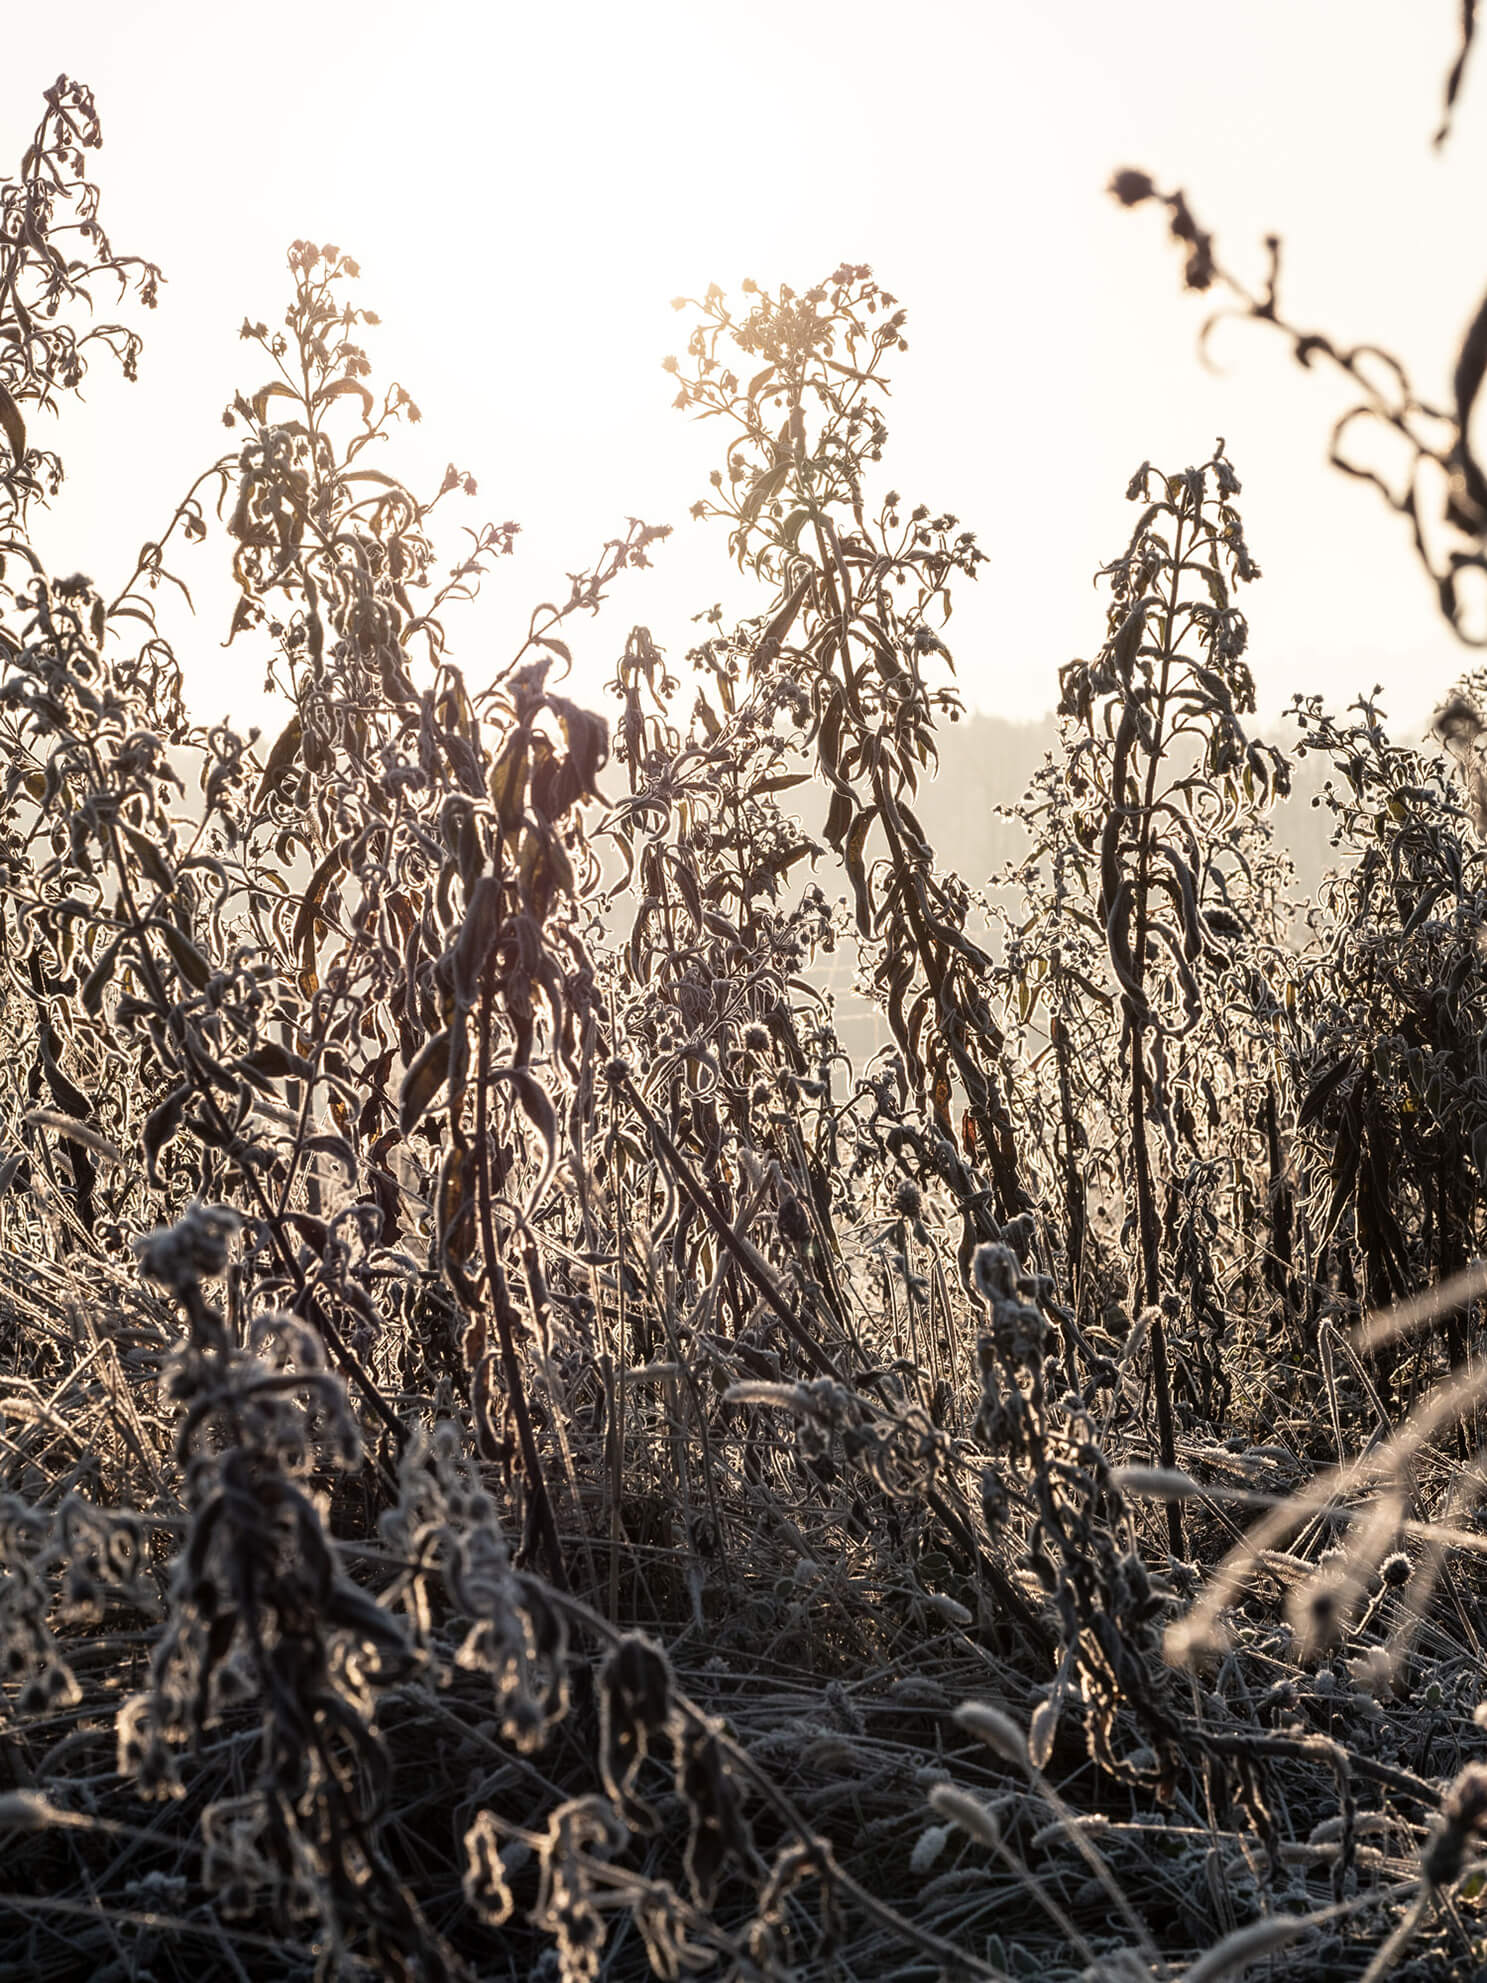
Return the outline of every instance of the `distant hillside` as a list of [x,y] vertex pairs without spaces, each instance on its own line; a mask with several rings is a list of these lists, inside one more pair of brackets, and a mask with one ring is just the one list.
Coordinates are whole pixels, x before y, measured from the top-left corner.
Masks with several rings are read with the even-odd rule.
[[[939,861],[974,888],[982,888],[1022,851],[1022,834],[1015,821],[1000,816],[1000,810],[1015,803],[1058,740],[1058,720],[1051,714],[1035,722],[1018,723],[979,713],[938,731],[939,764],[935,775],[922,784],[914,808]],[[1273,812],[1275,836],[1295,864],[1294,896],[1299,905],[1314,901],[1322,878],[1338,859],[1331,843],[1332,815],[1314,802],[1330,776],[1327,764],[1310,755],[1293,766],[1293,791]],[[854,990],[855,945],[849,939],[833,956],[816,959],[812,980],[833,993],[839,1030],[847,1047],[860,1062],[890,1042],[886,1022],[877,1007]],[[1390,732],[1401,741],[1417,742],[1424,725],[1396,725]],[[979,918],[972,918],[975,934],[994,944],[994,935]],[[1277,729],[1277,739],[1291,744],[1293,737]]]
[[[1058,747],[1058,720],[1051,712],[1035,722],[1017,722],[979,712],[937,729],[938,766],[921,784],[913,806],[941,867],[955,873],[973,889],[997,893],[987,885],[1023,852],[1023,836],[1017,822],[1001,815],[1022,796],[1043,760]],[[1314,901],[1324,873],[1336,864],[1331,813],[1313,802],[1327,781],[1328,766],[1311,755],[1292,766],[1293,794],[1274,808],[1273,830],[1295,867],[1294,898],[1300,906]],[[849,934],[832,953],[818,954],[805,974],[814,986],[831,994],[839,1035],[859,1066],[891,1042],[887,1022],[877,1004],[856,989],[857,947]],[[845,879],[821,837],[821,817],[798,792],[785,804],[822,848],[821,857],[801,876],[847,904]],[[983,917],[972,912],[971,934],[995,950],[999,939]],[[1426,726],[1398,724],[1390,731],[1399,741],[1418,742]],[[1267,733],[1286,746],[1294,742],[1294,731],[1276,726]],[[620,868],[615,862],[608,878],[617,882]],[[610,925],[610,935],[619,937],[618,920]]]
[[[979,713],[939,731],[940,762],[936,776],[921,788],[916,811],[941,861],[973,886],[982,885],[1020,851],[1020,835],[1016,823],[998,816],[998,808],[1012,805],[1026,788],[1036,768],[1057,745],[1057,719],[1051,714],[1033,723],[1018,723]],[[1277,838],[1295,863],[1298,895],[1310,897],[1333,859],[1330,814],[1311,803],[1326,781],[1327,770],[1320,760],[1310,757],[1293,766],[1293,796],[1277,805],[1273,818]],[[1416,739],[1418,726],[1399,725],[1392,732],[1402,741]],[[1276,740],[1284,745],[1294,740],[1281,731]]]

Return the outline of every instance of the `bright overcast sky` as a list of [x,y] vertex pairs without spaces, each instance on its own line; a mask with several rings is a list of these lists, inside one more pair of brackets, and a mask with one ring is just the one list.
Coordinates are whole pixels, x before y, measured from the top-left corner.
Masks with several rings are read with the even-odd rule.
[[[373,362],[408,385],[425,411],[408,464],[438,473],[451,456],[480,477],[479,515],[520,520],[519,551],[491,581],[496,606],[454,642],[471,681],[485,680],[524,613],[635,515],[678,526],[655,571],[624,580],[607,615],[579,634],[579,686],[592,694],[637,620],[681,660],[693,615],[730,590],[722,528],[689,522],[716,441],[675,414],[661,360],[686,334],[668,299],[748,277],[805,287],[844,259],[866,261],[911,310],[891,411],[890,481],[977,529],[991,562],[949,629],[967,702],[1018,718],[1052,704],[1059,665],[1102,634],[1091,571],[1124,545],[1127,478],[1144,457],[1172,469],[1203,458],[1221,433],[1244,482],[1248,539],[1266,574],[1249,596],[1253,661],[1265,709],[1312,688],[1341,703],[1378,680],[1402,723],[1419,718],[1470,658],[1441,627],[1398,520],[1324,465],[1333,392],[1289,363],[1279,338],[1235,327],[1218,338],[1223,376],[1204,372],[1193,353],[1202,300],[1180,295],[1176,259],[1154,209],[1123,213],[1103,193],[1113,167],[1136,164],[1186,191],[1229,262],[1257,274],[1265,231],[1286,235],[1288,309],[1317,328],[1398,348],[1426,395],[1444,395],[1460,335],[1487,278],[1477,221],[1487,170],[1487,48],[1468,75],[1457,133],[1443,155],[1429,145],[1456,40],[1458,0],[1143,0],[923,0],[911,11],[876,0],[423,1],[420,5],[267,0],[238,11],[187,0],[76,0],[7,19],[0,85],[0,156],[13,171],[47,84],[63,69],[94,86],[104,121],[103,216],[117,248],[157,259],[168,277],[136,388],[96,386],[60,437],[73,479],[43,540],[56,566],[114,578],[225,439],[218,415],[235,387],[263,383],[236,330],[245,312],[274,321],[288,297],[282,250],[295,235],[338,243],[362,263],[362,300],[382,315]],[[253,681],[213,605],[181,645],[196,713],[259,716]]]

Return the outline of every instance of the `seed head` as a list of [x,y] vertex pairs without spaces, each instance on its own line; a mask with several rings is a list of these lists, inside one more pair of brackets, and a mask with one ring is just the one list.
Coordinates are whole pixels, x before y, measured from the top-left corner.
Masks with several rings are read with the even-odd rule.
[[901,1180],[896,1187],[893,1196],[893,1206],[896,1213],[905,1218],[915,1220],[921,1216],[923,1208],[922,1194],[918,1186],[910,1180]]
[[1026,1738],[1011,1717],[992,1705],[979,1702],[965,1702],[955,1710],[952,1718],[962,1728],[974,1735],[1005,1760],[1020,1768],[1027,1766],[1028,1758]]
[[1129,168],[1118,171],[1112,179],[1109,190],[1120,203],[1129,208],[1156,196],[1156,187],[1149,175],[1141,171]]

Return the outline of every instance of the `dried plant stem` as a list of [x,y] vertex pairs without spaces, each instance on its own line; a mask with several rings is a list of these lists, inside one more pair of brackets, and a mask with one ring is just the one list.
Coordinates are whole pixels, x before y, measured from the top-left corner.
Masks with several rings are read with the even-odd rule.
[[566,1589],[567,1579],[563,1553],[530,1411],[517,1342],[520,1320],[512,1303],[499,1252],[494,1220],[490,1159],[489,1099],[491,1090],[492,1020],[496,965],[493,959],[484,974],[478,1010],[476,1142],[477,1152],[477,1187],[485,1282],[500,1347],[502,1369],[532,1503],[532,1517],[548,1562],[548,1574],[559,1589]]
[[[1159,1231],[1147,1140],[1145,1097],[1145,1071],[1140,1020],[1131,1016],[1131,1084],[1130,1093],[1132,1165],[1139,1237],[1143,1299],[1149,1316],[1148,1332],[1157,1418],[1159,1456],[1163,1469],[1176,1468],[1175,1433],[1165,1323],[1160,1307]],[[1179,1559],[1185,1555],[1184,1526],[1179,1502],[1170,1499],[1165,1505],[1169,1548]]]
[[[1132,947],[1136,998],[1128,1003],[1130,1036],[1132,1155],[1144,1304],[1151,1310],[1149,1337],[1161,1466],[1170,1469],[1176,1466],[1175,1432],[1165,1319],[1161,1309],[1160,1227],[1147,1138],[1146,1105],[1147,1074],[1143,1044],[1146,966],[1149,940],[1148,918],[1158,774],[1162,761],[1183,568],[1184,520],[1180,513],[1174,520],[1171,566],[1152,719],[1155,734],[1148,750],[1144,793],[1141,800],[1134,883],[1135,936]],[[1186,1553],[1181,1502],[1174,1499],[1165,1504],[1169,1549],[1180,1560]],[[1117,743],[1112,817],[1123,811],[1126,757]],[[1128,705],[1121,722],[1134,735],[1134,706]]]
[[[313,1305],[311,1317],[345,1374],[351,1379],[392,1440],[394,1451],[401,1452],[407,1440],[407,1427],[389,1405],[376,1382],[321,1305]],[[129,865],[119,842],[117,827],[108,826],[107,839],[120,889],[120,896],[141,968],[158,1012],[163,1016],[170,1014],[171,1004],[134,895]],[[307,1292],[302,1268],[265,1193],[255,1165],[243,1163],[243,1176],[259,1213],[260,1230],[302,1299]],[[180,1037],[181,1059],[199,1102],[225,1145],[233,1135],[212,1085],[199,1066],[188,1038]]]
[[[828,1353],[815,1341],[779,1289],[767,1265],[745,1236],[737,1233],[643,1099],[628,1074],[621,1084],[682,1189],[711,1225],[718,1238],[806,1354],[814,1368],[845,1386],[849,1382]],[[925,1499],[971,1557],[1001,1605],[1039,1647],[1050,1653],[1054,1647],[1050,1633],[998,1564],[983,1552],[966,1516],[936,1487],[929,1490]]]

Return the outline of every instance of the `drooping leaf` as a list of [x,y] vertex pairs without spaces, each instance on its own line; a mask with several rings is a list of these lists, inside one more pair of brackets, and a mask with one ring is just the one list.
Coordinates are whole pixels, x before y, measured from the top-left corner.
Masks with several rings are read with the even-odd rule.
[[358,1174],[358,1165],[356,1153],[346,1138],[337,1134],[326,1132],[308,1137],[305,1147],[310,1151],[330,1157],[340,1165],[350,1183],[355,1184]]
[[252,807],[255,816],[260,813],[267,799],[278,791],[297,763],[303,734],[301,720],[297,712],[287,723],[272,747]]
[[1327,1101],[1346,1075],[1353,1071],[1353,1061],[1344,1058],[1316,1076],[1301,1105],[1297,1119],[1297,1129],[1305,1128],[1322,1114]]
[[672,867],[673,877],[695,926],[701,929],[703,914],[701,894],[696,874],[688,861],[682,859],[675,862]]
[[543,1164],[528,1196],[528,1214],[535,1210],[556,1168],[558,1159],[558,1129],[556,1112],[550,1097],[530,1069],[514,1067],[494,1072],[512,1083],[522,1110],[534,1127],[543,1146]]
[[0,428],[4,433],[17,466],[24,461],[27,446],[25,426],[17,404],[4,384],[0,382]]
[[521,887],[533,917],[540,923],[545,920],[557,895],[563,893],[572,894],[575,885],[572,867],[561,844],[553,834],[529,830],[523,837],[519,866]]
[[271,381],[252,396],[251,405],[255,419],[261,424],[267,421],[267,405],[270,399],[280,397],[293,400],[296,396],[288,385],[281,381]]
[[313,970],[317,911],[330,882],[347,867],[349,843],[342,841],[330,850],[313,874],[307,886],[297,915],[292,938],[295,947],[302,952],[302,970]]
[[370,423],[375,403],[371,391],[359,381],[351,378],[342,378],[323,388],[317,396],[321,402],[334,398],[350,395],[355,396],[361,401],[364,417]]
[[864,936],[870,934],[871,924],[870,896],[864,863],[865,845],[876,814],[876,808],[868,808],[859,814],[853,825],[843,850],[843,859],[854,894],[857,927]]
[[177,877],[157,844],[125,822],[119,822],[119,830],[140,863],[141,871],[152,884],[163,892],[168,893],[175,889]]
[[793,464],[787,457],[756,477],[749,491],[740,506],[740,517],[746,523],[752,523],[761,510],[782,488]]
[[447,1029],[427,1040],[410,1065],[401,1086],[399,1098],[399,1120],[402,1133],[407,1136],[430,1107],[449,1077],[452,1045],[452,1029]]
[[87,1123],[56,1110],[44,1109],[27,1110],[22,1119],[30,1126],[50,1130],[84,1149],[115,1163],[122,1161],[122,1154],[116,1144]]
[[528,739],[526,730],[518,729],[513,733],[493,765],[489,777],[489,790],[503,833],[509,838],[515,835],[521,824],[526,790],[528,757]]
[[204,990],[213,977],[213,968],[210,962],[190,937],[173,922],[167,919],[160,919],[157,925],[171,956],[183,978],[193,989]]
[[819,854],[820,850],[814,843],[807,841],[783,849],[769,857],[765,865],[769,873],[777,878],[783,876],[796,863],[803,858]]
[[548,700],[559,721],[575,775],[577,794],[585,797],[597,795],[597,779],[609,757],[609,729],[602,717],[563,698],[551,695]]
[[462,1012],[472,1009],[478,994],[480,979],[499,934],[503,886],[494,876],[487,874],[477,879],[451,959],[451,971],[456,1002]]
[[161,1104],[148,1115],[141,1133],[149,1182],[157,1188],[162,1184],[157,1170],[160,1153],[179,1128],[191,1090],[191,1083],[183,1081],[175,1087]]
[[311,1062],[274,1041],[264,1041],[237,1063],[239,1071],[256,1084],[286,1078],[310,1079],[314,1070]]
[[468,1258],[474,1246],[473,1195],[473,1166],[470,1150],[462,1144],[454,1144],[446,1153],[441,1170],[435,1204],[436,1247],[441,1262],[450,1259],[461,1265]]
[[104,993],[116,970],[120,951],[124,938],[121,934],[109,944],[84,979],[80,992],[80,999],[85,1011],[95,1016],[101,1009]]

